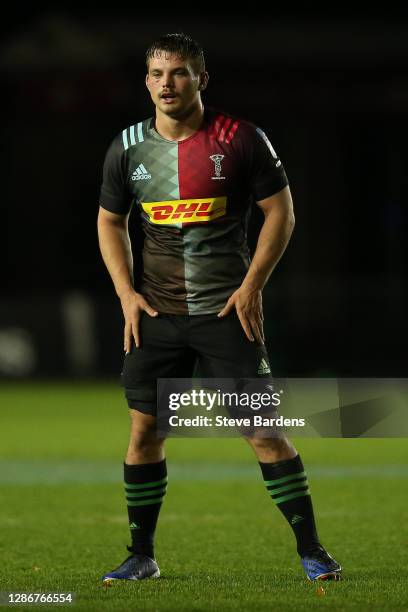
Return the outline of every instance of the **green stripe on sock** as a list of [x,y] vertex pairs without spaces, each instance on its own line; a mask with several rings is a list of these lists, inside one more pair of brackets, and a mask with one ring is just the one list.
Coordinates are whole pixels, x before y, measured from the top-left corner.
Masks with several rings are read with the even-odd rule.
[[161,497],[156,499],[137,501],[133,501],[135,502],[129,501],[128,500],[127,505],[131,507],[142,506],[156,504],[160,503],[163,499],[164,496]]
[[150,491],[136,492],[126,493],[126,497],[127,499],[145,497],[162,494],[166,491],[166,486],[164,486],[164,487]]
[[292,474],[275,480],[264,481],[266,486],[274,486],[296,479],[306,476],[305,470],[301,472],[296,474]]
[[168,478],[166,477],[158,481],[153,482],[149,482],[141,484],[129,484],[125,482],[125,489],[140,489],[144,488],[157,487],[163,484],[167,483]]
[[295,488],[303,486],[308,485],[308,482],[306,478],[305,479],[299,482],[294,483],[290,483],[282,486],[275,489],[267,489],[270,494],[270,495],[274,495],[280,493],[284,491],[288,491]]
[[305,496],[310,496],[310,492],[308,488],[307,490],[293,493],[281,497],[275,498],[273,500],[274,502],[278,504],[294,499],[298,497]]

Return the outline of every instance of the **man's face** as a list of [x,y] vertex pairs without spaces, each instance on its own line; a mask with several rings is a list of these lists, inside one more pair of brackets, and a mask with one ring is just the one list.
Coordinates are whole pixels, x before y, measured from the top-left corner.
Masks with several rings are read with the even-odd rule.
[[196,74],[192,64],[188,59],[182,59],[176,55],[164,53],[163,51],[160,56],[151,58],[149,62],[148,74],[146,76],[146,84],[155,105],[160,111],[169,116],[177,118],[183,116],[193,106],[200,100],[200,90],[205,88],[207,78],[206,73]]

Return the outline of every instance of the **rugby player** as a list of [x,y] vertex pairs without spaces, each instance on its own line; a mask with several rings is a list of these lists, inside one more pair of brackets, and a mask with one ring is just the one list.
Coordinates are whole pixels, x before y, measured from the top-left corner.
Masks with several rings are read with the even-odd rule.
[[[163,439],[156,436],[156,378],[191,377],[196,359],[202,376],[222,378],[264,377],[266,383],[272,379],[264,340],[262,304],[262,290],[288,244],[294,225],[293,205],[285,170],[266,134],[250,122],[203,105],[200,93],[206,89],[209,79],[201,46],[189,36],[178,33],[163,35],[147,49],[146,85],[155,106],[155,116],[139,121],[122,131],[111,143],[105,158],[98,219],[98,230],[100,249],[122,307],[124,318],[124,361],[122,380],[131,418],[130,440],[124,464],[124,479],[131,539],[130,554],[121,565],[103,576],[103,582],[160,577],[154,550],[154,534],[167,484],[167,473]],[[304,466],[293,445],[285,436],[270,438],[246,437],[257,457],[268,492],[291,526],[303,567],[309,579],[340,579],[341,567],[326,551],[318,538],[311,498]],[[143,251],[143,276],[137,292],[134,287],[132,253],[128,230],[128,216],[133,205],[141,216],[145,237]],[[251,261],[247,243],[247,230],[250,207],[254,200],[265,216]]]

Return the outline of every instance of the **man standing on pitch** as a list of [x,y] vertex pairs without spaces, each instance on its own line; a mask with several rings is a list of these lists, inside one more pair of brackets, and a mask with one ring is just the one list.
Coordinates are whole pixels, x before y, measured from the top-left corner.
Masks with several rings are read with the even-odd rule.
[[[131,554],[119,567],[103,576],[105,582],[121,579],[137,580],[161,575],[154,554],[154,534],[167,483],[167,472],[163,441],[156,436],[156,378],[191,377],[196,359],[203,377],[230,378],[265,378],[265,384],[271,381],[268,356],[264,343],[262,303],[262,290],[288,244],[294,225],[293,205],[285,171],[265,133],[249,122],[202,105],[201,94],[208,82],[203,52],[197,42],[183,34],[166,34],[147,49],[147,70],[146,83],[156,110],[155,115],[125,129],[113,140],[105,159],[98,223],[100,249],[121,303],[125,320],[124,341],[125,356],[122,378],[131,417],[131,435],[124,465],[124,479],[132,544],[128,549]],[[267,490],[293,530],[303,566],[309,579],[340,579],[341,566],[324,550],[318,539],[309,488],[302,461],[291,443],[284,436],[276,438],[246,437],[258,459]],[[143,275],[139,293],[134,290],[132,254],[128,231],[128,216],[133,205],[141,216],[145,235],[143,254]],[[246,237],[251,203],[255,200],[263,212],[264,220],[252,260],[249,255]]]

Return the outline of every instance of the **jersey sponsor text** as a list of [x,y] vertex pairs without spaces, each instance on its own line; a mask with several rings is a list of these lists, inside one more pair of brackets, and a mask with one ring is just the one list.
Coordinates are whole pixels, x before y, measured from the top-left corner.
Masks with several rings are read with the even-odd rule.
[[159,202],[141,203],[143,209],[148,216],[151,223],[156,224],[167,224],[207,222],[211,221],[226,214],[227,197],[217,197],[213,198],[207,198],[178,200]]

